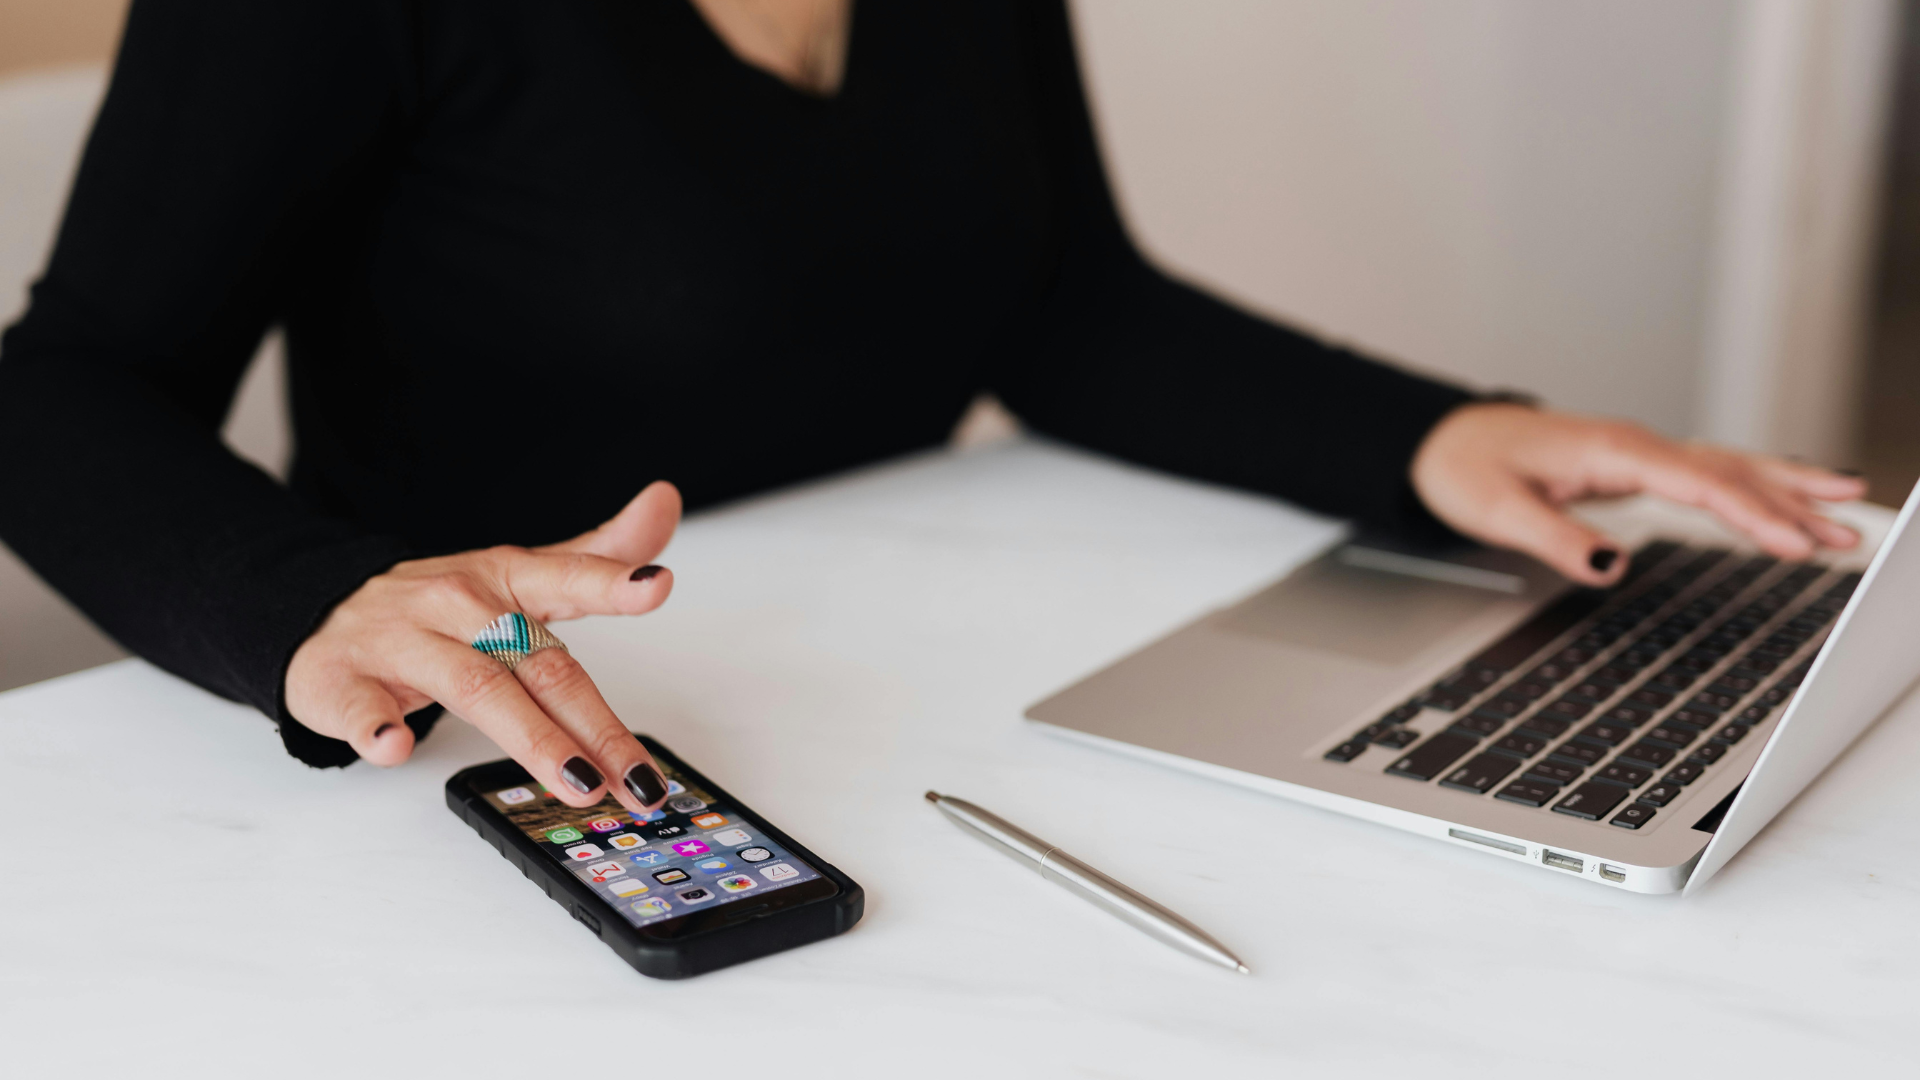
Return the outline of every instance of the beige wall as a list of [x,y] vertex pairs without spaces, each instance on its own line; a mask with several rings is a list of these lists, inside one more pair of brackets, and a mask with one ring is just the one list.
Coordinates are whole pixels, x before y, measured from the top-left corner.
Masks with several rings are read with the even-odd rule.
[[0,76],[30,68],[106,59],[113,50],[129,0],[0,0]]

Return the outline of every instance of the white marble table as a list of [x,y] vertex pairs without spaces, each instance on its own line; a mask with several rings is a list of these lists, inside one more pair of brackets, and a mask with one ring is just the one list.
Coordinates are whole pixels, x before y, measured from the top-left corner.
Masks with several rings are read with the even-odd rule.
[[[1919,1007],[1920,704],[1896,708],[1695,901],[1628,895],[1045,737],[1018,720],[1025,705],[1127,649],[1274,576],[1336,537],[1336,526],[1273,503],[1157,477],[1030,442],[916,459],[695,518],[667,554],[679,584],[668,608],[641,620],[574,623],[561,630],[632,726],[655,734],[865,884],[867,919],[846,937],[680,984],[648,981],[629,970],[444,809],[440,785],[457,768],[497,756],[470,727],[448,720],[405,768],[313,772],[284,757],[266,721],[131,660],[0,696],[0,950],[0,1073],[10,1076],[662,1076],[984,1077],[1679,1075],[1694,1067],[1770,1076],[1911,1067],[1906,1035]],[[959,833],[919,798],[929,786],[981,801],[1177,908],[1233,946],[1257,971],[1252,979],[1209,968],[1147,940]]]

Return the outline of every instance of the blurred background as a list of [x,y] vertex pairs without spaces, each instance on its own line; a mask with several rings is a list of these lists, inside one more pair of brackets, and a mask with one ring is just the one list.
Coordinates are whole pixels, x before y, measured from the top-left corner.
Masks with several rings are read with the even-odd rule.
[[[1672,435],[1706,438],[1866,471],[1874,500],[1897,505],[1920,474],[1920,9],[1920,0],[1113,0],[1073,0],[1082,53],[1115,183],[1138,239],[1164,265],[1259,310],[1387,358],[1483,387],[1524,388],[1563,408],[1629,417]],[[12,322],[43,259],[125,12],[125,0],[0,0],[0,323]],[[8,554],[0,550],[0,690],[91,666],[122,654]],[[249,375],[226,431],[236,449],[278,474],[288,453],[277,348],[269,341]],[[962,438],[986,438],[1009,425],[985,402],[962,427]]]

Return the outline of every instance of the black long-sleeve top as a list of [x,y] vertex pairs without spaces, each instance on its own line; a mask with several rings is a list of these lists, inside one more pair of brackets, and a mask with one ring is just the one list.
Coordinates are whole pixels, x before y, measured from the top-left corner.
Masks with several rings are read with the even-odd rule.
[[[137,0],[49,267],[0,352],[0,536],[116,639],[162,667],[277,718],[289,750],[312,764],[345,764],[353,751],[288,716],[281,691],[290,655],[336,603],[400,559],[498,543],[547,543],[593,527],[654,478],[673,479],[695,507],[940,443],[972,397],[990,389],[1035,430],[1128,460],[1259,491],[1384,528],[1432,528],[1406,478],[1417,443],[1466,394],[1342,351],[1227,306],[1152,269],[1129,242],[1103,176],[1061,0],[858,0],[841,91],[814,98],[737,59],[684,0]],[[289,485],[280,485],[224,448],[218,433],[245,364],[272,325],[286,330],[296,447]]]

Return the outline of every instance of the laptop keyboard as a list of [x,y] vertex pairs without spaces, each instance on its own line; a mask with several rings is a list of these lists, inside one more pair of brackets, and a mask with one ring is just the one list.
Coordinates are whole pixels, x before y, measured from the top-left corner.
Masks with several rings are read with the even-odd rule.
[[[1655,541],[1634,554],[1622,583],[1610,591],[1575,589],[1421,694],[1388,713],[1323,755],[1328,761],[1351,763],[1374,744],[1405,751],[1385,768],[1392,776],[1631,829],[1644,828],[1686,787],[1706,775],[1733,748],[1775,717],[1804,679],[1814,655],[1862,575],[1762,556]],[[1446,715],[1445,728],[1424,737],[1405,724],[1431,709]]]

